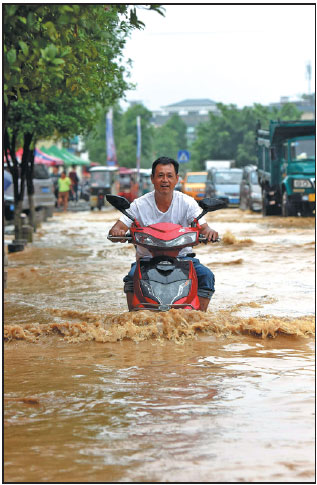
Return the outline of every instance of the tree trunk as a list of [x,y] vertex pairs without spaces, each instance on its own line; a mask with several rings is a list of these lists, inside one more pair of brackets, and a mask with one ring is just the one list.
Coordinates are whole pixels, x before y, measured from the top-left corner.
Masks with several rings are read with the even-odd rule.
[[33,134],[26,134],[24,138],[24,145],[23,150],[26,154],[26,161],[27,165],[26,176],[27,187],[29,206],[29,222],[33,229],[35,233],[36,231],[35,211],[34,206],[34,186],[33,182],[34,168],[34,149],[30,149],[31,141],[32,143]]
[[16,205],[15,203],[14,216],[14,226],[15,240],[21,240],[22,238],[22,221],[21,217],[22,209],[22,201],[19,201]]
[[29,223],[32,228],[35,233],[37,228],[35,215],[34,200],[34,194],[30,195],[31,194],[28,194],[29,210]]

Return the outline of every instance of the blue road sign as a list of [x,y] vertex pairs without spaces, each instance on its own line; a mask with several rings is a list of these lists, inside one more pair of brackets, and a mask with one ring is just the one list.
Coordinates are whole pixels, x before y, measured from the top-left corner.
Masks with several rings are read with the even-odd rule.
[[190,152],[186,150],[179,150],[178,153],[178,162],[180,163],[184,163],[189,162],[190,158]]

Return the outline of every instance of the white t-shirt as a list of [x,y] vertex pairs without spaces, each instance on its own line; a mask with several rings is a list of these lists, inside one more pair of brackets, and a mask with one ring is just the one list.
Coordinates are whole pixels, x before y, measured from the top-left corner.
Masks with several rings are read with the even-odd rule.
[[[145,227],[153,224],[166,222],[170,223],[179,224],[185,227],[189,227],[194,218],[198,216],[202,211],[195,199],[178,191],[173,191],[173,198],[169,209],[165,212],[161,212],[157,207],[154,195],[154,190],[134,200],[127,211],[132,217],[136,218],[141,225]],[[151,256],[151,253],[145,248],[138,246],[137,249],[137,258],[147,256]],[[133,224],[129,218],[122,214],[119,220],[129,227]],[[193,251],[192,247],[184,247],[178,255],[183,256]],[[200,224],[207,223],[203,216],[199,221]]]

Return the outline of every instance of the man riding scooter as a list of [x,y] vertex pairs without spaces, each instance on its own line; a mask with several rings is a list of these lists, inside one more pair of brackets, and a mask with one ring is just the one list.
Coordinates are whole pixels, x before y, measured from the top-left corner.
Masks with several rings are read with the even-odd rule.
[[[179,163],[172,159],[167,157],[160,157],[152,164],[152,171],[151,180],[154,186],[154,191],[146,194],[132,202],[128,212],[144,226],[148,226],[160,222],[168,222],[176,224],[180,224],[185,227],[189,227],[191,222],[202,212],[198,204],[193,198],[175,190],[174,189],[178,181],[178,173]],[[210,269],[202,265],[192,252],[192,247],[181,249],[179,256],[185,260],[192,260],[198,279],[198,295],[201,311],[206,311],[210,300],[214,292],[214,276]],[[124,236],[133,222],[123,214],[109,232],[109,236]],[[127,302],[129,310],[132,310],[133,287],[133,275],[137,263],[133,263],[129,272],[124,278],[124,290],[127,296]],[[208,241],[216,241],[218,237],[218,233],[209,227],[204,218],[201,218],[201,225],[200,234],[206,237]],[[136,259],[150,255],[147,249],[137,246]]]

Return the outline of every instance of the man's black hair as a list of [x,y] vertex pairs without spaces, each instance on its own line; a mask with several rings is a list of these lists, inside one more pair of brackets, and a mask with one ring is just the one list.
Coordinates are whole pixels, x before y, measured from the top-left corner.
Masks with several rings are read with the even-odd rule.
[[179,168],[179,163],[173,159],[168,157],[160,157],[154,161],[152,165],[152,176],[154,176],[156,167],[159,164],[168,165],[166,164],[171,164],[173,165],[177,176]]

